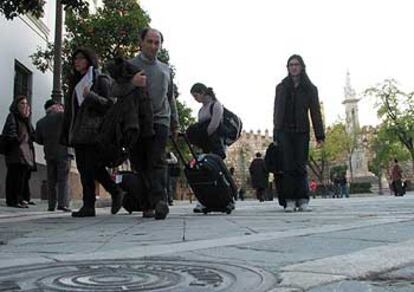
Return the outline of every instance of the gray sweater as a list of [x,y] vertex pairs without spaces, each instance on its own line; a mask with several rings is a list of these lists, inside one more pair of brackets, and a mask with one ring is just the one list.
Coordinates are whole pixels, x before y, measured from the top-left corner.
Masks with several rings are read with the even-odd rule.
[[130,60],[132,64],[142,69],[147,77],[147,88],[150,99],[151,98],[154,116],[154,123],[164,125],[168,127],[173,124],[178,125],[178,116],[175,99],[173,92],[173,85],[171,77],[171,71],[168,65],[161,62],[158,59],[154,60],[150,60],[141,53],[136,57]]
[[206,101],[202,106],[199,111],[198,116],[198,122],[202,123],[206,121],[210,120],[209,124],[207,128],[207,133],[209,136],[213,134],[218,128],[223,118],[223,114],[224,110],[223,106],[218,100],[214,100],[211,96],[206,96]]

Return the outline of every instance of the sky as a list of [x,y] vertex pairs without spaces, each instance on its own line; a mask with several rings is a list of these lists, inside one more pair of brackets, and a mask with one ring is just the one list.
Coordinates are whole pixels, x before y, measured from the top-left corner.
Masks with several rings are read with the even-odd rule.
[[345,118],[345,109],[343,105],[346,73],[350,72],[351,84],[357,93],[361,125],[374,125],[378,123],[373,98],[362,97],[364,90],[390,78],[396,79],[405,91],[414,91],[414,16],[414,0],[284,0],[140,0],[141,6],[150,14],[152,27],[159,29],[164,35],[164,46],[170,52],[170,61],[176,68],[176,82],[181,94],[179,98],[197,113],[200,105],[195,102],[189,92],[194,83],[201,82],[213,88],[218,99],[229,109],[241,117],[245,130],[272,129],[275,86],[287,75],[286,64],[288,57],[293,54],[300,54],[304,59],[308,75],[319,91],[319,97],[324,106],[326,124],[328,125]]

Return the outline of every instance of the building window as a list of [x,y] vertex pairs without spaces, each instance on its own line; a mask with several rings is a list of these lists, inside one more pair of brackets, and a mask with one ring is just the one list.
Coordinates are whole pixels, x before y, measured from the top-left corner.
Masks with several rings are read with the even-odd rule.
[[14,88],[14,95],[13,97],[14,99],[18,96],[22,95],[26,96],[29,102],[29,104],[31,104],[32,86],[32,72],[16,60],[15,61],[15,67]]

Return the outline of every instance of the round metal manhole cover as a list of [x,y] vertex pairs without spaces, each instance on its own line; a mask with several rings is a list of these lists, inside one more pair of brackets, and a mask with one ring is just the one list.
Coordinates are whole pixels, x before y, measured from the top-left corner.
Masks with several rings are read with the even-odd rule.
[[67,262],[0,269],[0,291],[77,291],[82,292],[93,291],[189,291],[266,291],[276,285],[276,279],[274,275],[260,269],[238,265],[206,262],[158,259],[152,259],[97,261]]

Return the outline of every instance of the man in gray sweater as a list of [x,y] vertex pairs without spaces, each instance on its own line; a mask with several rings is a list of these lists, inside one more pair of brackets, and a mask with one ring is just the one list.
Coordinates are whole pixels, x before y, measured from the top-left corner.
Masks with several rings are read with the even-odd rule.
[[129,61],[142,70],[134,76],[131,82],[138,87],[146,87],[150,98],[152,102],[154,125],[154,136],[149,138],[142,138],[138,141],[131,154],[131,161],[135,169],[139,172],[143,174],[148,183],[147,189],[140,202],[143,206],[143,217],[155,217],[155,219],[165,219],[169,211],[167,202],[165,201],[166,195],[166,170],[165,151],[169,133],[175,138],[177,134],[178,126],[178,117],[175,100],[173,93],[173,86],[171,70],[167,64],[161,62],[157,59],[157,55],[161,47],[163,40],[162,34],[155,29],[147,28],[142,31],[141,36],[141,54]]

